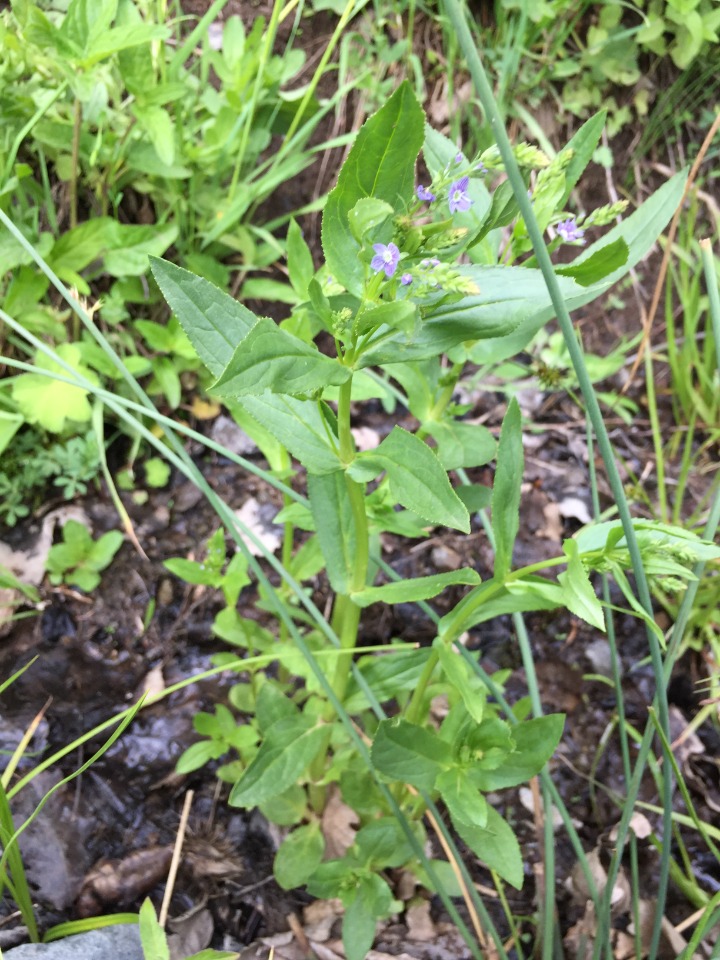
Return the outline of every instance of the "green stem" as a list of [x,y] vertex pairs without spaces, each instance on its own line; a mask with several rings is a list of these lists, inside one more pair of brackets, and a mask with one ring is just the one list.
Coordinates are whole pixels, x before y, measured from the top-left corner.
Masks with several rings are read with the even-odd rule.
[[79,155],[82,114],[82,106],[80,100],[76,97],[74,105],[74,117],[72,147],[72,159],[69,184],[69,205],[70,209],[69,213],[71,229],[77,226],[77,190]]

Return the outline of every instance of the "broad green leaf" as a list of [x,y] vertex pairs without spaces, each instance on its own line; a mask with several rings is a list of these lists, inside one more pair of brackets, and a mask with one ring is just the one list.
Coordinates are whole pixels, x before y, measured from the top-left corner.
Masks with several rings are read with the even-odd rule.
[[480,680],[472,673],[466,661],[440,638],[436,638],[433,645],[438,654],[439,660],[447,681],[455,688],[462,698],[468,713],[477,724],[481,723],[483,719],[485,700],[485,689]]
[[590,581],[588,573],[581,559],[577,541],[569,539],[563,542],[563,550],[568,558],[567,570],[558,575],[558,581],[562,587],[566,605],[571,612],[593,626],[604,632],[606,628],[603,610]]
[[488,805],[486,799],[471,783],[462,769],[455,767],[442,772],[436,780],[435,787],[439,792],[452,817],[454,823],[461,823],[481,828],[486,828],[488,819]]
[[482,828],[455,820],[454,825],[462,840],[469,846],[479,859],[515,888],[521,889],[523,881],[523,859],[517,839],[511,827],[489,804],[487,810],[488,816],[486,828]]
[[258,318],[248,309],[207,281],[167,261],[151,257],[150,264],[154,276],[163,295],[196,349],[201,360],[216,377],[220,376],[230,362],[239,343],[250,331]]
[[408,783],[422,790],[432,790],[436,778],[443,769],[452,765],[452,752],[450,746],[429,730],[401,719],[387,719],[379,724],[372,747],[372,761],[375,768],[389,779]]
[[600,281],[621,267],[627,262],[629,251],[627,244],[623,238],[619,238],[611,243],[600,248],[589,258],[578,264],[557,268],[556,274],[570,277],[583,287],[587,287]]
[[392,495],[401,505],[417,514],[429,523],[451,527],[469,533],[469,516],[465,507],[451,487],[446,473],[433,451],[417,437],[396,425],[391,432],[376,449],[366,454],[360,454],[348,469],[351,476],[361,481],[371,479],[386,470]]
[[301,395],[321,388],[328,384],[341,384],[350,378],[352,372],[337,360],[326,356],[317,349],[282,329],[271,318],[261,317],[239,343],[229,363],[210,389],[215,395],[237,398],[247,395],[258,396],[268,391],[286,395]]
[[156,151],[161,162],[170,166],[175,162],[175,132],[171,118],[165,109],[157,105],[147,106],[135,104],[132,108],[139,125],[147,135]]
[[67,231],[56,241],[49,257],[49,264],[61,278],[71,273],[76,273],[89,265],[92,261],[101,257],[109,250],[114,248],[117,242],[119,224],[111,217],[97,217]]
[[315,822],[297,828],[287,836],[276,853],[273,866],[273,872],[279,886],[286,890],[292,890],[305,884],[322,860],[325,844],[319,825]]
[[170,35],[169,29],[163,25],[143,24],[112,28],[93,42],[87,53],[79,61],[79,65],[86,69],[114,54],[130,48],[147,45],[151,42],[167,39]]
[[271,434],[310,472],[317,474],[331,473],[343,468],[336,449],[330,442],[332,431],[319,401],[303,400],[292,397],[267,393],[260,397],[243,397],[240,406]]
[[391,891],[384,879],[376,874],[365,873],[357,877],[356,883],[344,891],[343,900],[345,907],[342,929],[343,944],[347,960],[365,960],[374,940],[377,920],[387,915],[391,908],[393,900]]
[[118,0],[71,0],[59,29],[60,35],[80,50],[85,51],[110,28],[117,12]]
[[498,449],[496,470],[493,483],[492,504],[492,526],[495,543],[494,579],[502,581],[511,569],[513,548],[519,527],[519,510],[524,461],[520,408],[514,397],[509,404],[502,426]]
[[[666,182],[633,213],[596,242],[588,247],[573,261],[572,266],[579,266],[599,250],[621,238],[626,242],[629,252],[627,261],[597,284],[584,288],[574,285],[575,292],[567,292],[561,281],[560,288],[569,311],[573,311],[597,298],[624,276],[647,254],[673,215],[682,196],[688,172],[682,171]],[[554,317],[555,313],[546,290],[537,300],[515,331],[506,335],[501,335],[495,340],[486,340],[473,348],[472,361],[480,365],[497,362],[521,352],[544,324]],[[566,282],[571,278],[557,278]]]
[[414,851],[397,818],[388,816],[372,820],[360,829],[356,835],[353,853],[365,868],[378,870],[401,866],[414,857]]
[[415,304],[408,300],[398,300],[391,302],[383,303],[358,314],[354,326],[356,333],[363,334],[383,326],[387,326],[401,331],[407,336],[411,335],[415,327],[418,315],[418,310]]
[[300,785],[295,784],[283,793],[271,799],[260,805],[261,812],[271,822],[281,826],[292,826],[300,822],[305,816],[307,809],[307,798],[304,790]]
[[561,738],[564,726],[565,717],[559,713],[526,720],[512,726],[512,737],[515,747],[496,769],[472,769],[472,781],[480,789],[487,792],[514,786],[528,781],[540,771],[553,754]]
[[403,82],[382,108],[362,126],[339,175],[337,184],[327,198],[322,220],[322,243],[329,272],[351,293],[360,294],[363,284],[364,267],[358,258],[360,247],[350,229],[349,214],[359,199],[370,197],[385,201],[400,212],[413,194],[415,162],[423,141],[424,114],[409,83]]
[[255,716],[260,732],[266,734],[274,724],[281,720],[299,718],[299,709],[288,696],[273,683],[264,683],[256,698],[255,709]]
[[509,225],[515,219],[519,212],[519,207],[515,198],[511,184],[506,180],[493,191],[490,208],[482,224],[469,243],[470,247],[478,243],[492,230]]
[[455,491],[466,506],[468,510],[471,514],[491,506],[491,488],[478,484],[466,484],[455,488]]
[[348,223],[352,234],[358,244],[362,244],[367,234],[371,234],[378,227],[388,222],[395,212],[390,204],[372,197],[367,197],[357,201],[348,214]]
[[[424,319],[417,332],[410,340],[399,334],[384,341],[364,352],[359,361],[360,366],[392,364],[432,358],[464,343],[472,344],[479,340],[504,338],[538,312],[538,304],[551,304],[541,271],[517,266],[487,266],[469,265],[458,268],[460,273],[471,278],[479,288],[480,293],[463,297],[460,301],[423,309]],[[564,295],[568,299],[581,293],[583,289],[568,277],[558,279]]]
[[333,591],[340,594],[348,594],[352,587],[357,551],[357,540],[354,517],[349,495],[345,471],[341,470],[321,475],[309,473],[307,479],[308,493],[318,538],[322,551],[327,572]]
[[[362,658],[357,665],[359,670],[376,699],[382,703],[416,687],[430,653],[430,648],[416,649],[401,648],[398,652],[391,651],[380,656],[370,656]],[[347,694],[343,704],[349,714],[357,713],[369,707],[368,700],[353,676],[349,681]]]
[[319,725],[311,718],[302,716],[278,720],[269,730],[256,756],[231,791],[229,801],[232,806],[253,807],[282,793],[295,783],[320,750],[326,745],[330,730],[327,726]]
[[292,217],[287,234],[287,262],[289,278],[293,288],[300,299],[307,299],[309,286],[315,272],[312,255],[308,246],[303,237],[302,230]]
[[[87,398],[88,390],[39,374],[21,374],[12,383],[12,398],[28,423],[36,424],[53,433],[59,433],[64,430],[68,421],[84,423],[91,419],[92,409]],[[60,358],[94,386],[99,382],[95,374],[81,363],[81,350],[76,344],[64,343],[55,348]],[[67,372],[59,365],[39,352],[34,360],[37,368],[68,376]]]
[[6,449],[15,434],[24,422],[24,416],[21,414],[0,411],[0,455]]
[[474,569],[464,568],[459,570],[393,582],[375,587],[371,587],[352,593],[352,601],[362,608],[378,602],[389,604],[412,602],[434,598],[449,586],[460,584],[477,585],[480,581],[480,576]]
[[496,454],[497,444],[489,430],[484,426],[456,420],[445,420],[441,421],[426,421],[422,425],[437,443],[437,454],[445,470],[476,467],[488,463]]

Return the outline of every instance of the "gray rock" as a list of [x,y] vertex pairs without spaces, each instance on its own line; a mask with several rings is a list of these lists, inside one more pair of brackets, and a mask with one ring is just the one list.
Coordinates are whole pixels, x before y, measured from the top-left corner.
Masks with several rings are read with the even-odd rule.
[[120,924],[106,927],[84,933],[71,936],[46,944],[25,944],[4,952],[4,960],[143,960],[144,955],[141,945],[138,926],[134,924]]

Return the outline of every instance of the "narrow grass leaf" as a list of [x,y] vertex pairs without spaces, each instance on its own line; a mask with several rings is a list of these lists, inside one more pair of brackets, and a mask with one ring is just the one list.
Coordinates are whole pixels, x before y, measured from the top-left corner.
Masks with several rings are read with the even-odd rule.
[[404,580],[375,587],[370,587],[352,594],[353,602],[363,608],[378,602],[389,604],[413,602],[434,598],[449,586],[462,584],[475,585],[480,583],[480,576],[474,569],[464,568],[456,571]]
[[495,559],[494,578],[501,581],[510,571],[512,564],[512,553],[519,526],[519,509],[524,463],[520,408],[514,397],[510,402],[502,426],[498,450],[496,471],[494,479],[492,497],[492,526],[495,542]]

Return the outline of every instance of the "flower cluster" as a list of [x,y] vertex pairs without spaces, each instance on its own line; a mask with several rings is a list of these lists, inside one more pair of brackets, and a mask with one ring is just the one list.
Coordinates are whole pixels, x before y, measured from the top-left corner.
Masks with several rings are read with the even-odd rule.
[[580,241],[582,243],[586,242],[583,239],[585,231],[578,226],[575,218],[570,218],[556,224],[555,227],[556,232],[563,242],[568,243]]

